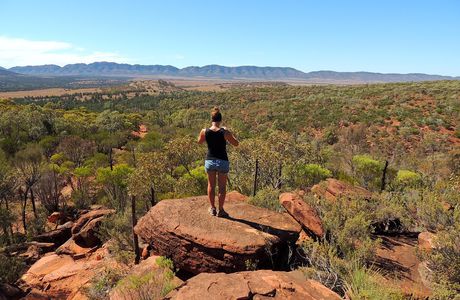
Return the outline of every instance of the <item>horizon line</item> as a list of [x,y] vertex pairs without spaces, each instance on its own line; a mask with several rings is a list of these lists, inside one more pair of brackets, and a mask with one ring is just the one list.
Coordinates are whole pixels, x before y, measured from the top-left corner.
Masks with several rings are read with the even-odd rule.
[[266,68],[289,68],[301,72],[305,74],[316,72],[324,72],[347,73],[369,73],[387,75],[419,75],[442,76],[446,77],[459,78],[460,75],[452,75],[434,74],[418,72],[401,73],[393,72],[387,73],[376,71],[366,71],[362,70],[358,71],[338,71],[330,69],[324,69],[308,71],[304,71],[299,69],[295,67],[285,66],[276,66],[244,65],[235,65],[233,66],[216,64],[216,63],[209,64],[198,66],[200,65],[191,65],[183,67],[178,67],[173,65],[167,64],[144,64],[136,63],[134,64],[118,62],[110,61],[95,61],[90,63],[71,63],[63,65],[53,64],[29,65],[15,66],[8,68],[2,67],[0,64],[0,68],[7,70],[10,70],[14,68],[54,66],[61,68],[71,65],[86,65],[86,66],[99,63],[107,63],[120,65],[139,66],[160,66],[173,67],[179,70],[181,70],[192,67],[202,68],[210,66],[217,66],[229,68],[247,67]]

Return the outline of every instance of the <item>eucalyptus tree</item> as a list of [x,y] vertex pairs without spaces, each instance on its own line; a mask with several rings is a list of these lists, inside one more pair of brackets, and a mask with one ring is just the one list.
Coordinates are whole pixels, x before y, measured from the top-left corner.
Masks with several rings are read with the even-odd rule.
[[[41,175],[41,171],[44,161],[41,149],[37,144],[28,144],[25,149],[17,152],[14,159],[14,163],[21,185],[19,188],[20,194],[22,194],[23,201],[22,208],[22,219],[25,232],[27,230],[26,217],[26,213],[27,201],[29,193],[32,205],[34,216],[37,217],[37,213],[33,188],[39,180]],[[21,189],[24,188],[24,191]]]

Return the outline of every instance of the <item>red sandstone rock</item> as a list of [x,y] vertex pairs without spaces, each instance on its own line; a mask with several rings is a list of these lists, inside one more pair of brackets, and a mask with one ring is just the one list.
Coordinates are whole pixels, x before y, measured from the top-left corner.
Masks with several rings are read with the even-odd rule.
[[63,217],[62,213],[60,212],[53,212],[52,214],[47,217],[47,221],[54,224],[58,224],[59,222]]
[[80,216],[81,217],[77,220],[72,228],[72,234],[75,234],[79,232],[87,223],[96,218],[103,216],[109,215],[115,213],[115,210],[111,209],[100,209],[98,210],[93,210],[86,213]]
[[142,250],[141,258],[142,257],[145,261],[148,257],[149,259],[150,254],[148,248],[146,247],[145,246]]
[[327,200],[334,201],[339,197],[357,197],[361,198],[368,199],[372,197],[372,193],[364,188],[358,187],[348,183],[332,178],[329,178],[324,181],[320,183],[313,186],[311,190],[314,194]]
[[298,195],[294,193],[282,193],[279,198],[281,204],[293,218],[303,226],[307,231],[312,233],[318,237],[323,237],[325,233],[322,222],[315,210]]
[[435,241],[436,235],[430,232],[421,232],[418,236],[418,248],[424,251],[429,252],[436,247],[435,245]]
[[76,256],[80,257],[85,255],[91,252],[93,248],[83,247],[79,246],[72,237],[68,241],[63,244],[58,248],[54,251],[58,254],[64,254],[71,255],[72,257]]
[[399,287],[402,292],[407,295],[411,295],[416,299],[428,299],[431,295],[431,291],[424,277],[420,272],[420,266],[422,263],[417,255],[416,246],[416,239],[411,237],[401,236],[392,237],[388,236],[379,236],[382,240],[381,244],[376,250],[374,265],[380,272],[384,277],[381,284]]
[[60,255],[53,253],[48,253],[35,263],[29,269],[21,278],[24,290],[28,289],[32,290],[24,299],[88,299],[81,294],[82,287],[88,284],[90,280],[102,272],[107,266],[112,268],[117,265],[113,260],[97,260],[97,255],[106,256],[106,249],[102,248],[85,259],[74,260],[70,255]]
[[211,216],[208,212],[209,203],[206,196],[182,199],[162,200],[138,221],[135,231],[143,240],[152,246],[152,253],[169,257],[174,261],[176,267],[183,269],[196,274],[203,272],[228,272],[246,270],[247,261],[259,262],[259,266],[270,267],[272,261],[270,257],[272,254],[275,261],[279,258],[288,257],[281,252],[287,245],[288,241],[293,242],[297,240],[301,227],[288,215],[253,206],[245,202],[237,201],[228,201],[225,207],[231,218],[226,219]]
[[341,299],[338,295],[318,282],[311,280],[307,280],[298,272],[283,272],[267,270],[260,270],[256,271],[249,271],[229,274],[219,273],[212,274],[208,273],[202,273],[188,280],[181,286],[167,295],[165,299],[178,300],[211,299],[215,300],[234,299],[286,299],[319,300],[337,300]]
[[313,241],[312,237],[309,235],[303,230],[300,233],[298,240],[296,241],[296,245],[301,246],[306,242]]
[[95,234],[100,223],[107,215],[113,214],[116,210],[108,209],[100,209],[96,210],[90,211],[84,214],[77,220],[73,226],[71,231],[72,237],[79,246],[84,247],[92,247],[97,246],[100,242],[99,238]]
[[250,198],[249,197],[240,193],[236,191],[231,191],[226,194],[226,201],[246,201]]

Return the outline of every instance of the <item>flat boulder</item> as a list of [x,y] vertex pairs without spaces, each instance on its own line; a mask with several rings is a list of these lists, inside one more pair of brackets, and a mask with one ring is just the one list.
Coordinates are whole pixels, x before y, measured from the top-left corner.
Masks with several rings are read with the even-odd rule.
[[372,264],[378,269],[383,276],[382,280],[382,284],[397,287],[407,296],[411,296],[415,299],[428,299],[431,295],[431,290],[427,282],[425,275],[421,272],[424,266],[417,254],[417,238],[410,235],[406,236],[402,235],[396,236],[384,236],[377,236],[383,241],[377,249]]
[[287,251],[288,243],[295,243],[301,230],[301,226],[287,214],[272,211],[251,205],[242,201],[226,201],[225,208],[231,217],[227,218],[220,218],[212,216],[208,213],[209,203],[206,196],[200,196],[182,199],[162,200],[137,222],[135,231],[143,240],[151,245],[153,253],[171,258],[174,262],[176,267],[195,274],[206,272],[232,272],[246,270],[249,263],[260,268],[272,268],[274,264],[282,264],[281,260],[287,257],[283,251]]
[[111,259],[106,259],[108,250],[103,247],[96,252],[85,258],[77,260],[73,259],[70,255],[59,255],[53,252],[47,254],[30,267],[26,273],[21,276],[21,287],[25,290],[31,291],[24,299],[86,299],[86,297],[82,298],[81,292],[83,287],[87,285],[94,277],[99,275],[107,266],[116,266],[115,262]]
[[312,187],[311,190],[316,196],[323,198],[330,201],[335,201],[339,197],[345,197],[349,198],[354,197],[369,199],[372,197],[372,193],[369,191],[361,187],[355,186],[349,183],[331,178],[329,178],[317,184]]
[[322,222],[315,209],[313,208],[301,198],[298,194],[294,193],[282,193],[279,198],[280,203],[286,210],[306,231],[311,233],[318,237],[323,237],[325,233]]
[[73,258],[77,258],[82,257],[94,251],[96,247],[90,248],[86,247],[82,247],[77,244],[73,238],[71,238],[63,244],[54,251],[58,254],[64,254],[72,256]]
[[426,232],[421,232],[418,236],[417,241],[418,239],[418,248],[423,251],[427,252],[431,252],[436,247],[435,243],[436,235],[430,232]]
[[313,280],[306,280],[300,272],[285,272],[266,270],[259,270],[257,271],[248,271],[228,274],[222,273],[202,273],[188,280],[182,285],[168,294],[165,299],[177,300],[210,299],[216,300],[233,299],[280,299],[325,300],[338,300],[342,298],[337,294],[318,282]]

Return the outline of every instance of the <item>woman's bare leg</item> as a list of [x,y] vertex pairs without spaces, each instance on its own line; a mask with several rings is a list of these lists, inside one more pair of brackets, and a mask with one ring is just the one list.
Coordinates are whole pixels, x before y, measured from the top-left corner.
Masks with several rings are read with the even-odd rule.
[[219,210],[222,210],[224,205],[226,194],[227,175],[226,173],[218,173],[218,180],[219,196],[218,194],[219,202]]
[[215,171],[210,171],[206,174],[208,174],[208,186],[207,190],[210,203],[212,208],[215,208],[215,194],[216,180],[216,176],[217,172]]

